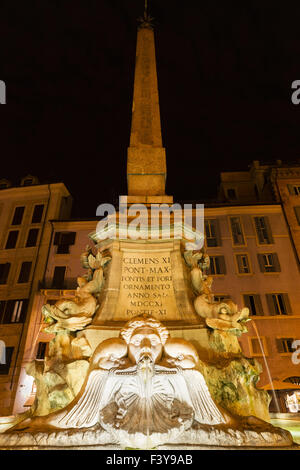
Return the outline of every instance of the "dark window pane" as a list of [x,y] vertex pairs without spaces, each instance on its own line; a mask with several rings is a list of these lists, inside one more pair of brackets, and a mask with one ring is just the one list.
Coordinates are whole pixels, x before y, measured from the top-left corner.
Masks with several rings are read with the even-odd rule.
[[32,223],[40,223],[42,219],[44,209],[44,205],[42,204],[40,205],[35,205],[35,206],[32,218]]
[[64,266],[59,266],[55,267],[53,279],[52,284],[52,288],[62,288],[64,287],[64,283],[66,267]]
[[29,186],[33,184],[33,180],[32,178],[28,178],[24,180],[23,181],[23,186]]
[[13,347],[6,347],[5,350],[5,362],[4,364],[0,363],[0,375],[8,375],[9,373],[10,366],[14,349]]
[[48,342],[39,342],[38,347],[36,358],[37,359],[44,359],[45,357],[46,350]]
[[19,300],[10,300],[6,301],[5,310],[2,323],[8,324],[11,323],[23,323],[25,322],[28,304],[28,299],[21,299]]
[[27,283],[29,280],[32,263],[33,262],[23,262],[21,268],[19,276],[18,283]]
[[17,241],[18,237],[19,231],[15,230],[14,231],[10,231],[8,236],[6,244],[5,249],[14,249],[16,246]]
[[237,197],[235,189],[228,189],[227,192],[228,198],[232,200],[236,200],[237,198]]
[[37,239],[38,237],[39,229],[30,229],[28,235],[27,241],[26,243],[26,247],[31,247],[36,246]]
[[3,263],[5,264],[0,264],[0,284],[6,284],[7,282],[9,272],[10,268],[10,263]]
[[25,208],[24,206],[20,207],[17,207],[15,210],[12,222],[12,225],[20,225],[22,222],[24,212]]
[[0,303],[0,323],[1,325],[4,314],[6,302],[5,300],[1,300]]
[[70,245],[74,245],[76,236],[76,232],[56,232],[55,234],[54,241],[54,245],[57,245],[57,254],[67,254],[70,252],[69,249]]

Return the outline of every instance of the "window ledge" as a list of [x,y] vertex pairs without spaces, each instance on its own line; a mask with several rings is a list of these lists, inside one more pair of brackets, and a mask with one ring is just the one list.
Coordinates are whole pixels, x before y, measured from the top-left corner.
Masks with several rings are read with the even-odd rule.
[[249,318],[252,319],[266,320],[273,319],[300,319],[300,315],[262,315],[264,316],[252,315],[250,313]]

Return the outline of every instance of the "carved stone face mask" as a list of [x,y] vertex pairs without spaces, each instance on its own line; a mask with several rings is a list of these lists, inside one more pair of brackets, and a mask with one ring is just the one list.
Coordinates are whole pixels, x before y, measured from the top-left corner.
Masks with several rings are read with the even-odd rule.
[[136,364],[146,360],[152,363],[157,363],[160,359],[162,354],[163,346],[159,335],[155,329],[148,327],[142,327],[136,329],[132,335],[128,347],[128,355],[131,361]]

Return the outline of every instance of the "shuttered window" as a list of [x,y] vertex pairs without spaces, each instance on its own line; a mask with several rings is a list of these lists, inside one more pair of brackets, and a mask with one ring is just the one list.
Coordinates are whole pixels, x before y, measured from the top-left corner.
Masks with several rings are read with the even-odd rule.
[[210,263],[209,274],[213,275],[226,274],[226,269],[225,260],[224,256],[220,255],[218,256],[210,256]]
[[299,185],[295,185],[289,184],[287,186],[290,194],[292,195],[296,195],[299,196],[300,194],[300,187]]
[[267,356],[268,354],[267,350],[265,337],[255,337],[257,338],[251,338],[250,341],[251,348],[250,346],[252,356],[263,356],[263,355]]
[[257,254],[260,271],[264,273],[271,272],[280,272],[281,270],[279,261],[277,253],[265,253],[261,254]]
[[269,222],[268,217],[264,216],[260,216],[258,217],[254,217],[255,226],[258,240],[260,245],[261,244],[271,244],[273,243],[273,239]]
[[241,274],[247,274],[251,272],[248,256],[247,254],[237,254],[236,257],[238,269],[238,272]]
[[230,217],[230,224],[233,242],[234,245],[245,245],[245,241],[243,233],[242,225],[240,217]]
[[4,300],[0,301],[0,324],[21,323],[25,322],[28,306],[28,299],[15,299],[11,300]]
[[292,314],[291,308],[289,300],[288,294],[284,293],[277,293],[273,294],[266,294],[267,304],[268,302],[269,314],[272,315],[288,315]]
[[244,301],[244,305],[249,308],[250,315],[262,316],[264,314],[262,306],[261,299],[259,294],[244,294],[243,297]]
[[206,220],[205,221],[205,229],[206,241],[207,247],[212,247],[221,246],[221,238],[220,234],[219,221],[216,219],[208,219]]
[[294,348],[292,348],[292,343],[293,345],[294,338],[277,338],[276,341],[277,349],[279,353],[290,353],[294,352]]

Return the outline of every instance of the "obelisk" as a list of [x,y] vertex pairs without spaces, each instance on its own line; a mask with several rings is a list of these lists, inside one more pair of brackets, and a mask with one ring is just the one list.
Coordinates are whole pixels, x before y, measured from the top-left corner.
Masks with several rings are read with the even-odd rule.
[[144,16],[140,23],[137,35],[136,56],[132,113],[130,144],[128,149],[127,168],[128,198],[128,203],[144,203],[159,202],[172,203],[173,198],[165,195],[166,173],[166,155],[162,140],[156,60],[154,32],[150,16],[145,8]]

